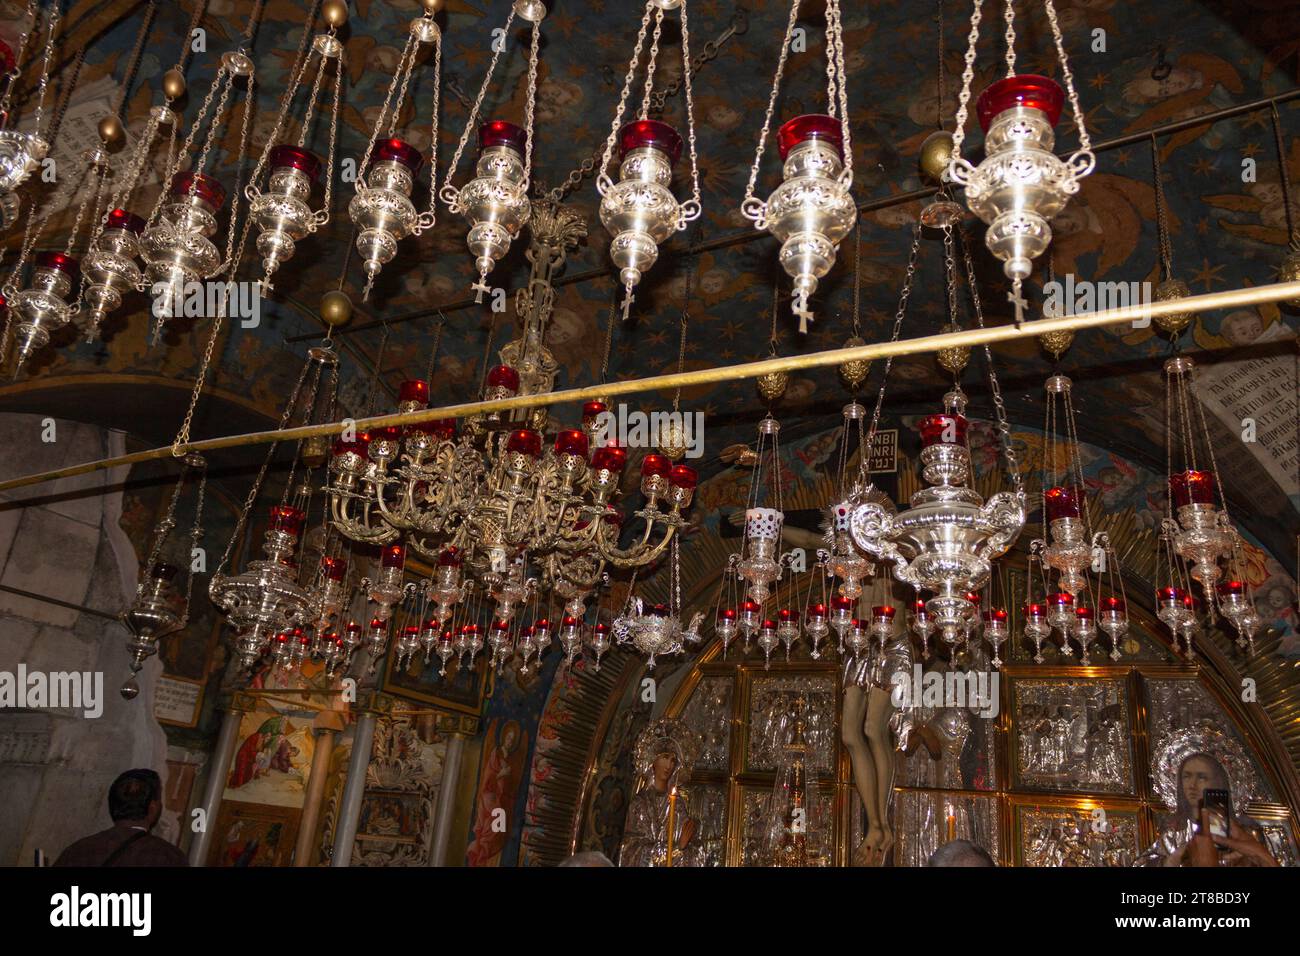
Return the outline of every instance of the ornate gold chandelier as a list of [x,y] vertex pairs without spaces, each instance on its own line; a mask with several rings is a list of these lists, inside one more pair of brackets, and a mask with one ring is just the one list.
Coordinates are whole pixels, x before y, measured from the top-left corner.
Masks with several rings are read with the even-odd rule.
[[[684,523],[697,480],[696,470],[657,454],[644,456],[639,486],[646,503],[631,515],[645,526],[628,547],[619,546],[626,516],[616,505],[628,451],[616,445],[597,445],[597,419],[608,409],[602,401],[584,405],[582,427],[546,432],[546,416],[492,414],[466,420],[460,428],[451,419],[346,436],[335,444],[328,490],[331,521],[351,541],[391,547],[399,544],[428,561],[443,562],[448,554],[495,604],[494,620],[510,622],[516,610],[538,587],[564,596],[567,616],[580,617],[606,565],[625,569],[643,566],[662,557]],[[543,341],[553,301],[550,280],[581,233],[581,222],[567,209],[539,202],[533,219],[530,287],[516,302],[525,332],[501,349],[502,362],[485,373],[483,397],[489,400],[550,391],[557,365]],[[401,384],[398,411],[428,408],[429,383],[415,379]],[[459,583],[448,581],[434,601],[442,617],[464,597]]]

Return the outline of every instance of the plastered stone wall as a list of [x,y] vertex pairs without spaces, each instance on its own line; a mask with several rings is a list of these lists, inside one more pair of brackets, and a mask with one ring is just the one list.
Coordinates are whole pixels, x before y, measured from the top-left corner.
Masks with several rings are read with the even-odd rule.
[[[111,825],[105,795],[115,776],[132,767],[150,767],[165,777],[166,739],[153,714],[154,689],[162,666],[152,657],[141,674],[141,694],[132,701],[123,700],[118,689],[127,675],[126,630],[120,623],[83,611],[17,595],[5,587],[35,593],[80,607],[116,614],[126,607],[134,594],[138,563],[133,547],[119,526],[124,470],[73,477],[0,496],[0,670],[15,674],[21,661],[31,671],[76,671],[102,674],[102,715],[92,720],[81,709],[0,709],[0,865],[32,865],[38,848],[52,859],[74,840]],[[123,435],[71,421],[53,421],[54,442],[42,441],[50,422],[38,416],[0,414],[0,480],[123,453]]]

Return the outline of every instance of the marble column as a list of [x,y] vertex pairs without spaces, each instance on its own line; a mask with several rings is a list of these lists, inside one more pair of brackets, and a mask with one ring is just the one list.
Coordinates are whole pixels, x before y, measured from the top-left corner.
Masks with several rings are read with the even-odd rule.
[[366,712],[359,715],[357,720],[344,790],[341,799],[331,861],[331,867],[346,867],[350,864],[366,783],[366,775],[371,756],[376,725],[375,713]]
[[[238,740],[238,733],[243,711],[232,708],[224,713],[218,738],[212,754],[212,758],[202,800],[199,806],[204,812],[204,828],[194,835],[189,852],[190,866],[205,866],[217,821],[218,812]],[[182,827],[192,826],[193,814],[181,821]]]
[[293,862],[294,866],[312,866],[316,849],[315,837],[325,790],[330,762],[337,733],[331,728],[322,728],[317,731],[314,749],[294,853]]
[[459,779],[466,735],[454,732],[448,739],[444,757],[442,775],[433,824],[433,836],[427,866],[448,866],[446,858],[454,812],[456,797],[459,787]]

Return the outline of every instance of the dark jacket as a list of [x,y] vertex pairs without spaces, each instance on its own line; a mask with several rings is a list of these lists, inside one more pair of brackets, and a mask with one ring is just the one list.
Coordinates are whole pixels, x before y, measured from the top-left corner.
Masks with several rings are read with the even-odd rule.
[[[136,821],[119,821],[110,828],[79,840],[64,850],[53,865],[57,867],[101,867],[106,865],[117,867],[141,866],[146,867],[167,867],[188,866],[188,859],[179,848],[158,837],[146,833],[142,837]],[[129,841],[140,836],[115,857],[115,852]]]

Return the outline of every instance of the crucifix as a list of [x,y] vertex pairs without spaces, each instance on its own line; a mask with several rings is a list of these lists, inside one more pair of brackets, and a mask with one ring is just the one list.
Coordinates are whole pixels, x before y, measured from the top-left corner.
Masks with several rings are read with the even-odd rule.
[[1013,282],[1013,290],[1007,294],[1008,301],[1013,304],[1015,311],[1014,323],[1018,329],[1023,321],[1023,310],[1028,307],[1028,303],[1021,293],[1021,281],[1018,279]]
[[486,274],[481,274],[478,281],[470,286],[476,293],[475,302],[482,304],[484,294],[492,291],[486,282]]
[[626,322],[630,316],[630,309],[635,299],[631,286],[628,286],[621,306],[622,318]]
[[805,293],[801,292],[796,294],[793,304],[793,313],[799,320],[799,330],[801,334],[806,334],[808,330],[807,326],[809,321],[814,318],[814,313],[807,308],[807,298]]

